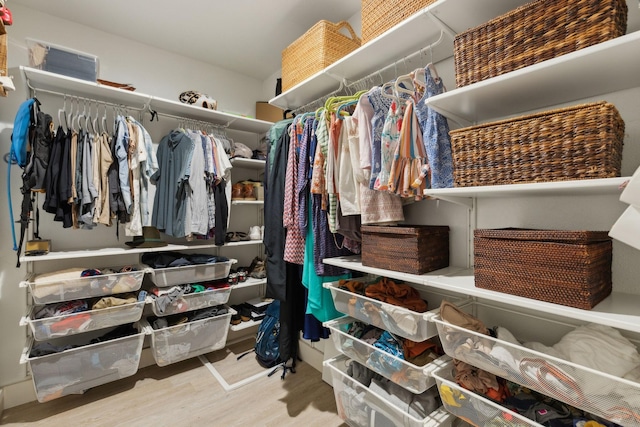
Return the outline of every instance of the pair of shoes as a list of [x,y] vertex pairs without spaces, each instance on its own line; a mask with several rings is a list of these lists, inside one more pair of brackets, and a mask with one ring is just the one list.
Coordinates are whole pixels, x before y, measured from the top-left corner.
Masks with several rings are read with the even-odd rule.
[[254,183],[247,181],[241,181],[232,185],[232,200],[256,200],[256,196],[254,194]]
[[[235,305],[230,306],[237,312],[237,315],[242,322],[246,322],[252,319],[251,310],[249,306],[248,306],[244,303]],[[233,321],[233,316],[232,319]]]
[[225,241],[229,242],[249,241],[250,239],[247,233],[241,232],[229,232],[226,234]]
[[259,258],[260,257],[255,257],[251,264],[249,268],[249,276],[258,279],[262,279],[266,278],[266,266],[265,261]]

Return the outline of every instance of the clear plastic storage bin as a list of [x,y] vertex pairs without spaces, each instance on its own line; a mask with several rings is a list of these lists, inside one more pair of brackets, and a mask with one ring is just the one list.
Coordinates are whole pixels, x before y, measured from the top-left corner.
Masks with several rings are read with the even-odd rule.
[[[354,293],[339,287],[337,281],[325,283],[323,287],[328,288],[331,292],[335,307],[339,311],[347,315],[400,336],[418,342],[426,340],[439,334],[436,325],[426,320],[438,313],[441,302],[446,299],[454,302],[463,300],[459,297],[426,290],[420,292],[422,297],[432,309],[423,313],[412,311],[406,308],[390,304],[362,295]],[[366,281],[366,279],[350,279]]]
[[[640,383],[616,376],[526,347],[521,344],[485,335],[445,322],[439,315],[432,320],[437,324],[443,348],[447,355],[519,384],[595,415],[625,426],[640,426]],[[568,333],[575,329],[576,325],[524,313],[514,314],[511,310],[494,305],[474,302],[460,308],[481,320],[485,326],[503,326],[520,342],[536,342],[551,347]]]
[[166,287],[175,285],[209,281],[226,278],[229,274],[232,265],[238,261],[234,259],[230,259],[229,261],[219,262],[208,264],[197,264],[178,267],[156,268],[153,269],[152,279],[156,286],[161,287]]
[[144,301],[139,301],[134,303],[94,310],[90,310],[81,312],[58,316],[36,319],[34,317],[34,313],[38,312],[39,306],[33,306],[28,315],[22,319],[21,325],[29,324],[35,340],[40,341],[102,329],[124,324],[137,322],[141,318],[145,303]]
[[87,389],[130,376],[136,373],[138,369],[144,338],[144,333],[140,332],[133,335],[101,342],[89,344],[91,339],[85,334],[72,337],[46,341],[55,345],[68,344],[88,344],[81,347],[73,348],[57,353],[34,357],[29,356],[35,343],[32,339],[20,362],[29,364],[37,399],[41,403],[71,394],[81,394]]
[[330,329],[335,346],[340,352],[406,389],[418,395],[434,385],[435,381],[431,376],[431,372],[438,366],[430,362],[424,366],[418,366],[375,347],[347,333],[350,325],[357,320],[349,317],[345,317],[327,322],[323,324]]
[[223,348],[226,344],[231,316],[236,312],[228,307],[228,313],[200,320],[189,322],[160,329],[153,329],[146,320],[142,319],[140,323],[151,333],[151,345],[152,353],[157,365],[164,366],[214,351]]
[[227,303],[231,292],[231,287],[208,290],[201,292],[183,295],[175,300],[170,304],[161,312],[157,307],[152,297],[148,297],[151,302],[151,307],[154,314],[159,317],[189,311],[210,307]]
[[97,81],[99,69],[99,62],[97,56],[82,52],[66,47],[46,42],[28,38],[26,40],[29,51],[29,65],[34,68],[67,76],[93,82]]
[[352,427],[367,427],[375,425],[390,425],[414,427],[435,426],[451,426],[455,418],[444,410],[440,408],[421,418],[402,409],[383,397],[377,394],[347,374],[349,360],[343,356],[338,356],[323,363],[330,369],[333,381],[333,386],[339,417]]
[[[35,303],[41,305],[64,301],[96,297],[121,293],[134,292],[140,289],[145,272],[151,270],[139,264],[134,271],[98,275],[94,276],[80,277],[80,269],[66,270],[31,277],[30,279],[21,283],[22,287],[28,287]],[[69,277],[73,275],[77,273],[77,277]]]
[[469,391],[458,385],[453,378],[453,362],[449,362],[444,366],[433,373],[444,408],[450,413],[472,425],[480,427],[489,426],[514,427],[533,426],[543,427],[542,425],[532,420],[522,416],[508,409],[493,401]]

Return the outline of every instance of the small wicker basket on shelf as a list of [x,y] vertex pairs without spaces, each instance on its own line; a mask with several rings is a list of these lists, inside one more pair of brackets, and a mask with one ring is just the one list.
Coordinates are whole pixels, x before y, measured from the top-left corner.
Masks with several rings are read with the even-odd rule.
[[[335,24],[325,20],[321,20],[312,27],[304,34],[282,51],[282,90],[286,91],[307,78],[327,67],[359,47],[361,42],[350,25],[345,20]],[[348,31],[349,36],[342,33],[343,28]]]
[[361,0],[361,7],[362,35],[362,45],[374,39],[379,35],[423,9],[436,0]]
[[506,73],[606,41],[625,34],[627,21],[627,5],[625,0],[535,0],[479,26],[458,34],[454,41],[454,53],[457,88]]

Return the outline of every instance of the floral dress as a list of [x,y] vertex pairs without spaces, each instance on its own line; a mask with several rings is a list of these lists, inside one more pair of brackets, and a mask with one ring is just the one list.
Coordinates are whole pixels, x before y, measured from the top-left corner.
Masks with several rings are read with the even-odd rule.
[[427,106],[426,101],[429,97],[446,92],[441,78],[432,76],[430,68],[427,66],[425,69],[426,86],[424,95],[416,105],[416,113],[423,135],[423,141],[431,171],[431,188],[450,188],[454,186],[453,181],[453,166],[451,144],[449,133],[449,126],[446,118],[439,113]]

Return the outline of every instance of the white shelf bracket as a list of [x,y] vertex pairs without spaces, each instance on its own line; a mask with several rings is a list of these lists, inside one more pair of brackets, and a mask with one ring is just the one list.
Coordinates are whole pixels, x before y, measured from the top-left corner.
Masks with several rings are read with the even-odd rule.
[[455,39],[457,32],[456,32],[441,20],[432,13],[431,8],[427,8],[424,13],[445,32],[453,39]]
[[466,197],[456,197],[444,196],[428,195],[428,196],[438,200],[442,200],[451,203],[466,207],[470,212],[473,208],[473,199]]

